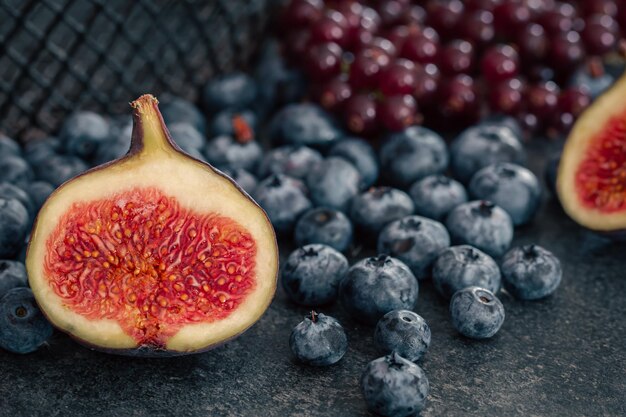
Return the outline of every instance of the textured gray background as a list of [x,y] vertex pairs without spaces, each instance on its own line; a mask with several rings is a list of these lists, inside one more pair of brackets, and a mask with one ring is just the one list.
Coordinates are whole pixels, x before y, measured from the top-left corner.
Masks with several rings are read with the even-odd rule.
[[[431,394],[423,416],[626,416],[626,244],[607,245],[606,241],[580,229],[567,219],[555,202],[548,198],[536,222],[516,233],[516,243],[538,243],[553,251],[563,262],[564,280],[554,297],[538,302],[519,302],[506,295],[501,296],[507,316],[501,331],[491,341],[475,342],[458,337],[448,320],[446,303],[437,295],[429,282],[421,286],[417,310],[429,323],[433,336],[431,348],[422,364],[431,382]],[[350,337],[350,347],[344,359],[336,366],[320,369],[299,366],[292,361],[288,346],[288,337],[291,329],[307,311],[290,303],[280,288],[276,299],[261,321],[241,337],[211,352],[181,358],[148,360],[111,356],[80,347],[63,335],[56,334],[48,346],[31,355],[21,356],[0,352],[0,416],[265,416],[368,416],[358,388],[358,379],[366,363],[379,356],[372,342],[372,329],[352,323],[338,305],[320,310],[340,318]],[[536,172],[541,169],[546,147],[536,145],[532,151],[531,165]]]

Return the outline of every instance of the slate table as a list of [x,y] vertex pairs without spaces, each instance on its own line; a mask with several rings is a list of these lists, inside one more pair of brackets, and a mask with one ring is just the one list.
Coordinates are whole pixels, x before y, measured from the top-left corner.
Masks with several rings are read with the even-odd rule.
[[[582,230],[564,215],[553,199],[547,196],[540,215],[532,225],[517,231],[515,244],[538,243],[553,251],[562,261],[564,273],[563,283],[553,297],[537,302],[519,302],[504,294],[500,295],[506,309],[506,320],[501,330],[491,341],[479,342],[466,340],[456,334],[448,318],[447,305],[436,293],[430,283],[421,284],[417,312],[426,319],[432,330],[432,345],[422,364],[430,380],[431,390],[425,416],[626,416],[626,244],[613,244]],[[290,303],[280,288],[272,305],[259,323],[241,337],[211,352],[180,358],[148,360],[114,356],[91,351],[76,344],[64,335],[56,334],[48,345],[32,355],[20,356],[0,351],[0,416],[18,417],[55,416],[123,416],[128,417],[195,416],[368,416],[358,386],[359,377],[367,362],[380,356],[372,342],[372,329],[352,323],[338,305],[321,310],[339,318],[345,325],[350,341],[348,353],[340,363],[330,368],[316,369],[295,365],[289,353],[288,338],[292,328],[307,311]],[[530,150],[530,167],[540,175],[549,145],[534,145]],[[291,249],[283,246],[283,256]]]

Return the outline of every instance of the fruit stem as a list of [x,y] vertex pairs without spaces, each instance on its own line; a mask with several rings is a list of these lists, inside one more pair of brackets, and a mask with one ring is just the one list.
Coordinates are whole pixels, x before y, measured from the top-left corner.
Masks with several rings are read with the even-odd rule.
[[241,144],[245,144],[253,140],[254,136],[253,130],[242,115],[237,114],[232,117],[232,125],[236,141]]
[[134,121],[131,144],[131,153],[144,152],[153,152],[159,150],[164,150],[170,147],[178,148],[172,140],[163,120],[162,116],[158,108],[158,100],[152,94],[145,94],[129,104],[134,108],[133,117]]
[[312,322],[315,323],[317,322],[318,313],[316,313],[313,309],[310,313],[310,317]]

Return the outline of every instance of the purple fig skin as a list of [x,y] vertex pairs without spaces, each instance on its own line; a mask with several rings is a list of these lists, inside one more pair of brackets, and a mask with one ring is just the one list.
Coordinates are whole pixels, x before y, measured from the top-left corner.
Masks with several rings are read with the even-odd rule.
[[[173,151],[185,156],[206,168],[210,169],[212,173],[225,179],[231,183],[241,195],[241,197],[249,200],[262,212],[267,222],[271,225],[269,218],[265,212],[254,199],[228,176],[208,163],[193,157],[183,151],[173,140],[161,114],[158,108],[158,100],[150,94],[145,94],[132,102],[134,123],[131,140],[131,145],[127,154],[120,158],[92,168],[67,181],[56,189],[47,199],[53,198],[68,183],[92,172],[103,170],[116,164],[136,157],[144,149],[144,141],[143,122],[141,118],[141,103],[152,106],[159,118],[159,122],[165,136],[167,143]],[[100,347],[73,335],[69,335],[73,340],[89,349],[111,354],[141,358],[161,358],[176,357],[205,352],[218,347],[225,343],[238,337],[249,329],[261,318],[261,317],[237,334],[213,344],[191,351],[176,351],[154,346],[140,345],[132,349],[113,349]],[[278,281],[280,267],[277,263],[276,273],[273,279],[273,289],[262,311],[266,311],[274,297]],[[41,309],[47,320],[56,328],[62,332],[67,334],[65,330],[58,327],[45,312]],[[275,253],[278,253],[278,245],[275,233],[273,233],[273,238]],[[37,215],[31,234],[35,234],[39,219]],[[27,257],[32,243],[30,241],[27,248]]]

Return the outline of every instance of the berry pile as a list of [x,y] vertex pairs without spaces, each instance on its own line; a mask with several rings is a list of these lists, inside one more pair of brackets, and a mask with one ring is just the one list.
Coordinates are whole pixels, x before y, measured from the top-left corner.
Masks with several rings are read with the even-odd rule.
[[[514,117],[491,117],[462,131],[449,145],[438,133],[425,127],[397,124],[398,131],[387,134],[378,149],[362,138],[347,135],[321,106],[302,101],[308,86],[299,72],[286,64],[277,41],[268,41],[253,74],[233,73],[212,80],[203,91],[201,108],[179,98],[164,99],[161,108],[173,138],[183,150],[198,159],[207,161],[230,175],[265,209],[282,243],[298,246],[286,259],[281,274],[282,289],[295,304],[319,309],[338,301],[354,320],[374,326],[372,337],[386,356],[370,362],[360,381],[369,408],[383,415],[411,415],[424,407],[429,388],[427,376],[417,363],[430,346],[431,332],[423,318],[412,311],[417,308],[420,282],[432,278],[439,293],[450,302],[451,324],[464,336],[477,339],[492,338],[504,321],[504,309],[497,296],[501,286],[518,299],[540,299],[555,292],[562,274],[558,259],[540,246],[511,247],[515,227],[532,221],[540,207],[541,187],[533,173],[524,167],[525,159],[521,127]],[[19,354],[34,351],[50,337],[52,329],[38,309],[30,292],[23,263],[30,225],[47,196],[63,182],[91,167],[124,155],[130,143],[130,120],[110,118],[80,110],[67,119],[58,135],[21,146],[7,137],[0,137],[0,203],[0,260],[0,292],[0,347]],[[334,364],[346,354],[348,339],[342,325],[334,318],[314,312],[293,330],[289,343],[297,361],[320,366]],[[381,57],[391,41],[372,38],[373,61]],[[380,19],[392,21],[401,2],[387,1]],[[363,106],[381,110],[367,95],[360,95]],[[355,260],[357,245],[375,255]],[[413,64],[403,61],[388,68],[400,73]],[[423,19],[420,6],[412,7],[411,19]],[[336,31],[318,29],[314,37],[322,39]],[[367,83],[369,71],[362,71],[361,81]],[[332,19],[323,18],[326,26],[335,27]],[[390,84],[383,87],[388,93],[398,87]],[[351,124],[371,123],[361,117]],[[362,40],[364,32],[358,28],[355,36]],[[454,76],[461,86],[465,76]],[[443,11],[440,24],[448,24]],[[451,58],[449,72],[458,58]],[[297,16],[305,19],[311,11]]]
[[617,50],[620,39],[626,32],[626,2],[621,0],[584,1],[528,0],[387,0],[377,1],[291,0],[281,18],[286,50],[294,64],[302,68],[312,81],[311,94],[324,108],[338,115],[354,134],[370,136],[384,129],[395,131],[420,123],[439,129],[458,129],[476,122],[481,116],[489,112],[510,115],[517,118],[529,134],[544,132],[552,136],[567,133],[578,115],[613,80],[603,72],[602,57]]

